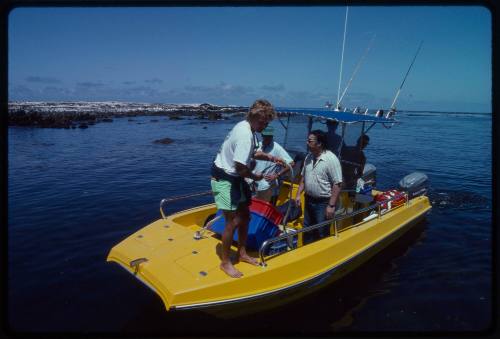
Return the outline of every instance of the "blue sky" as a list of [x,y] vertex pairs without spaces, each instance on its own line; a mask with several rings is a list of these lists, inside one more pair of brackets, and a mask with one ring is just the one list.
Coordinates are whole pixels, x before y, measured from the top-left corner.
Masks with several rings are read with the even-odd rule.
[[[124,8],[17,8],[10,13],[8,27],[9,101],[113,101],[179,103],[209,103],[223,105],[249,105],[257,98],[267,98],[276,106],[303,107],[322,107],[327,100],[335,102],[337,98],[345,14],[346,8],[342,6],[320,7],[202,7]],[[350,6],[349,12],[342,81],[342,91],[374,35],[373,43],[342,102],[346,107],[386,108],[390,106],[421,40],[423,45],[396,104],[399,109],[472,112],[491,112],[491,14],[487,8],[475,6]]]

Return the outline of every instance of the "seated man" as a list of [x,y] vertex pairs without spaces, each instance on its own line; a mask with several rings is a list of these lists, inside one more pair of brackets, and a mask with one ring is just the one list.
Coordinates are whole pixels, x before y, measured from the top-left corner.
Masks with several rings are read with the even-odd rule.
[[351,190],[356,189],[357,180],[362,177],[364,167],[366,162],[366,158],[364,154],[363,150],[369,143],[369,139],[368,135],[364,134],[358,138],[356,146],[347,146],[343,147],[341,153],[342,171],[343,175],[344,189]]
[[[290,170],[287,166],[283,167],[272,162],[264,160],[257,160],[254,170],[255,173],[262,173],[265,180],[256,181],[256,198],[269,202],[276,203],[276,199],[279,193],[279,184],[278,180]],[[258,149],[260,151],[282,159],[292,167],[294,164],[293,160],[283,147],[273,140],[274,128],[269,126],[261,132],[262,138],[262,142]]]

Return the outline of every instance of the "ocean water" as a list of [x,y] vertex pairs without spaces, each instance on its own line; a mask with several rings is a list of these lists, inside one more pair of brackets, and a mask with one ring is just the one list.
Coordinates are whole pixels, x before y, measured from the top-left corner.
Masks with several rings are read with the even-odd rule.
[[[159,203],[162,198],[209,190],[209,166],[226,134],[240,118],[213,122],[187,119],[176,121],[161,117],[118,118],[111,123],[101,123],[86,129],[42,129],[9,127],[8,139],[7,326],[15,333],[94,333],[185,335],[262,335],[325,334],[366,332],[476,332],[488,330],[492,323],[492,152],[492,115],[454,114],[402,114],[398,116],[401,123],[389,129],[376,125],[370,132],[370,144],[365,151],[369,162],[377,166],[377,181],[380,188],[394,188],[403,176],[414,171],[423,171],[429,176],[431,187],[429,195],[433,205],[432,213],[405,236],[347,277],[314,294],[279,308],[231,320],[221,319],[198,311],[166,312],[160,298],[116,264],[105,262],[110,248],[132,233],[159,218]],[[298,148],[305,141],[305,122],[297,118],[296,124],[304,127],[289,133],[290,144]],[[173,208],[178,210],[210,201],[210,196],[181,202]],[[278,121],[274,121],[278,142],[282,140],[283,131]],[[167,137],[174,139],[170,145],[154,144],[155,140]]]

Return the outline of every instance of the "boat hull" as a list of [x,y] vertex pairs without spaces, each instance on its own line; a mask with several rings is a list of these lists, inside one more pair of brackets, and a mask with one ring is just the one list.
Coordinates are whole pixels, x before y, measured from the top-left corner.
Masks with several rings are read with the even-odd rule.
[[389,236],[383,239],[379,242],[368,248],[361,254],[327,271],[312,279],[291,287],[272,293],[262,296],[251,297],[244,299],[203,305],[196,307],[187,307],[173,308],[177,310],[191,310],[196,309],[223,318],[233,318],[255,313],[275,308],[288,304],[312,294],[316,293],[320,290],[335,283],[367,262],[373,259],[378,254],[386,249],[407,233],[416,225],[420,223],[426,218],[424,214],[403,226]]
[[[373,271],[366,276],[369,280],[374,273],[372,267],[365,266],[374,264],[376,267],[380,267],[378,263],[384,263],[398,257],[414,244],[415,241],[422,232],[425,226],[425,220],[422,219],[412,224],[402,233],[386,246],[380,248],[380,250],[374,250],[371,257],[364,257],[365,260],[356,263],[343,272],[329,272],[303,285],[295,288],[291,288],[278,294],[235,304],[228,304],[199,309],[199,311],[224,319],[230,319],[245,316],[277,309],[281,307],[285,307],[296,302],[300,302],[309,297],[316,298],[315,296],[328,289],[337,295],[341,298],[350,293],[344,289],[359,283],[359,281],[353,280],[362,276],[364,282],[365,276],[361,271]],[[359,290],[359,295],[366,293],[366,290]],[[406,238],[403,245],[400,242],[401,238]],[[331,296],[330,292],[327,292],[326,296]],[[343,290],[338,290],[338,285]]]
[[[348,227],[337,234],[310,244],[300,247],[277,256],[266,259],[266,266],[257,267],[244,263],[239,263],[235,266],[244,274],[243,278],[237,279],[227,277],[218,267],[220,260],[220,241],[209,232],[201,241],[193,239],[194,232],[200,229],[206,216],[214,211],[215,207],[208,205],[182,212],[157,221],[140,230],[113,248],[107,260],[117,262],[153,290],[162,298],[167,310],[188,310],[197,309],[213,313],[234,315],[258,309],[275,307],[302,297],[338,280],[364,263],[395,241],[425,217],[431,208],[428,198],[422,195],[377,218]],[[147,260],[133,268],[130,263],[141,258]]]

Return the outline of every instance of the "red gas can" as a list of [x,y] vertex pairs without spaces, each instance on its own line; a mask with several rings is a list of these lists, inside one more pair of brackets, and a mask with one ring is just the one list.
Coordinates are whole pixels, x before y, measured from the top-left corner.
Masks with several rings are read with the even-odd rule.
[[[405,203],[406,201],[406,197],[404,193],[394,189],[393,190],[389,190],[381,193],[375,196],[375,201],[376,201],[382,204],[381,205],[382,209],[390,209],[401,205]],[[391,199],[394,199],[388,202],[387,201]]]

